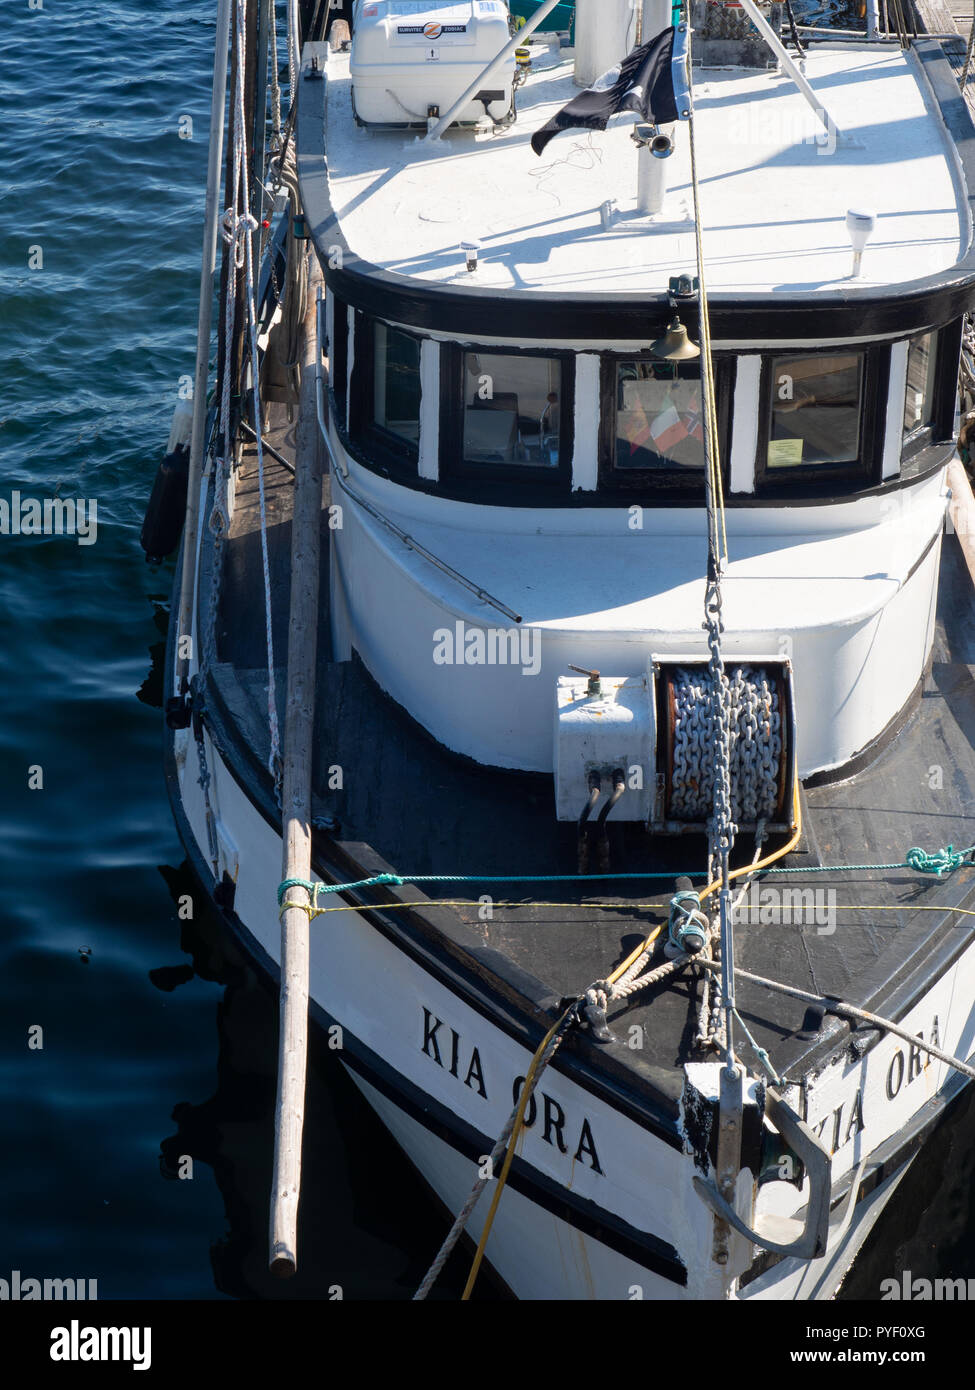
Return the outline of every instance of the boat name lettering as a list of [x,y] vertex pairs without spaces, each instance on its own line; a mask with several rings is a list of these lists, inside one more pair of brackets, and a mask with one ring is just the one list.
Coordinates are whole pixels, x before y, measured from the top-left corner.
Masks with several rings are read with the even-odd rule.
[[[424,1006],[424,1036],[421,1050],[439,1066],[447,1070],[451,1076],[461,1079],[461,1038],[455,1029],[449,1028],[449,1044],[445,1036],[441,1039],[440,1030],[445,1027],[443,1020],[436,1017]],[[464,1084],[477,1092],[483,1099],[488,1099],[479,1051],[476,1046],[471,1049],[463,1077]],[[445,1059],[449,1048],[449,1061]],[[440,1050],[443,1041],[444,1053]]]
[[[930,1054],[924,1053],[918,1044],[910,1044],[907,1058],[903,1044],[893,1054],[888,1069],[886,1079],[886,1095],[888,1100],[893,1100],[899,1093],[903,1085],[912,1083],[930,1063]],[[935,1015],[927,1042],[940,1048],[939,1018]],[[923,1032],[918,1032],[917,1037],[925,1041]]]
[[[565,1154],[569,1151],[564,1139],[563,1131],[567,1122],[565,1114],[560,1104],[539,1088],[542,1104],[543,1128],[542,1139]],[[584,1116],[577,1145],[573,1157],[574,1161],[588,1162],[593,1171],[602,1175],[603,1171],[599,1162],[591,1126],[588,1118]],[[530,1097],[525,1113],[523,1122],[525,1129],[532,1129],[538,1117],[539,1109],[535,1093]],[[513,1086],[513,1103],[517,1103],[526,1078],[518,1075]]]
[[[851,1099],[845,1099],[833,1110],[818,1120],[810,1119],[808,1123],[815,1133],[828,1147],[832,1156],[864,1129],[864,1090],[857,1089]],[[890,1060],[885,1077],[885,1096],[887,1101],[894,1100],[905,1085],[909,1085],[918,1078],[930,1063],[930,1057],[919,1044],[902,1045],[895,1050]],[[940,1027],[937,1014],[933,1019],[930,1031],[926,1039],[922,1030],[916,1034],[919,1039],[940,1047]]]
[[[531,1131],[537,1124],[543,1141],[563,1154],[572,1153],[573,1160],[587,1165],[596,1173],[603,1175],[591,1122],[588,1117],[582,1116],[581,1124],[571,1122],[560,1102],[539,1087],[526,1106],[524,1128]],[[478,1047],[467,1044],[458,1031],[423,1005],[423,1028],[421,1050],[431,1061],[485,1099],[489,1099],[484,1067]],[[514,1080],[512,1087],[512,1102],[517,1103],[526,1077],[519,1075]]]

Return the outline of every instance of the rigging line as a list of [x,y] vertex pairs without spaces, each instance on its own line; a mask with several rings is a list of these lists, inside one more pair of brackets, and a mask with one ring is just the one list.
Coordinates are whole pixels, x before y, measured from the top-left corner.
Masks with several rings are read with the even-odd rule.
[[[703,234],[697,165],[694,110],[691,94],[688,124],[695,230],[702,367],[702,404],[705,420],[706,467],[716,509],[716,517],[720,525],[720,548],[718,532],[715,527],[712,541],[719,564],[722,552],[726,564],[728,555],[723,486],[720,463],[710,324],[703,249]],[[688,61],[690,62],[690,41],[689,37]],[[709,527],[713,521],[709,515]]]
[[[365,903],[354,904],[344,903],[327,907],[313,907],[288,900],[281,903],[281,913],[288,908],[301,908],[313,918],[335,912],[384,912],[401,909],[480,908],[486,905],[479,899],[442,899],[426,898],[418,901],[397,901],[377,904]],[[629,901],[623,902],[559,902],[544,900],[494,900],[490,906],[495,909],[543,908],[558,909],[576,909],[597,908],[602,910],[641,911],[667,908],[670,899],[642,902]],[[842,903],[831,907],[830,911],[857,912],[897,911],[909,916],[924,911],[975,917],[975,910],[946,904],[864,904]],[[628,962],[636,960],[659,933],[656,928],[610,978],[614,979],[629,968]],[[746,871],[751,871],[751,866],[746,866]]]
[[300,63],[300,17],[298,7],[298,0],[287,0],[288,30],[288,51],[290,98],[292,108],[296,105],[298,86],[298,75]]
[[[419,901],[400,901],[378,904],[340,904],[327,907],[319,907],[286,899],[280,906],[279,917],[288,909],[297,908],[307,912],[312,920],[323,915],[340,912],[382,912],[403,909],[481,908],[487,905],[480,900],[466,899],[427,899]],[[530,899],[491,901],[490,908],[511,910],[531,908],[572,909],[577,910],[593,908],[604,910],[633,911],[664,910],[669,900],[645,903],[631,902],[556,902]],[[639,955],[663,928],[658,927],[633,955]]]
[[[921,1036],[910,1032],[892,1021],[833,996],[820,995],[736,968],[735,972],[738,977],[806,1003],[823,1007],[826,1012],[850,1021],[865,1022],[894,1035],[950,1066],[969,1078],[975,1079],[975,1067],[930,1043],[925,1042]],[[701,961],[705,968],[714,969],[714,964],[709,961]]]
[[269,28],[271,74],[272,156],[279,151],[281,144],[281,92],[278,68],[277,24],[277,0],[271,0],[271,22]]
[[516,1146],[523,1129],[527,1106],[542,1073],[558,1049],[567,1031],[578,1020],[578,1004],[574,1002],[551,1028],[533,1057],[519,1099],[517,1110],[507,1143],[503,1164],[486,1218],[468,1279],[461,1297],[462,1301],[469,1301],[481,1265],[500,1199],[507,1181]]
[[271,592],[267,529],[264,450],[262,436],[260,394],[260,359],[257,338],[257,319],[254,278],[253,233],[259,225],[250,212],[248,173],[244,156],[246,149],[244,86],[245,41],[245,0],[237,0],[238,31],[237,36],[238,53],[234,140],[234,156],[241,195],[242,214],[235,215],[234,226],[236,236],[243,239],[248,324],[250,345],[250,365],[255,444],[257,452],[261,547],[264,589],[267,660],[267,691],[270,744],[268,766],[280,794],[281,765],[279,728],[276,701]]
[[[722,654],[721,548],[727,564],[727,545],[713,381],[713,367],[703,246],[703,232],[697,164],[693,93],[689,87],[688,129],[694,209],[702,367],[702,411],[705,435],[708,548],[704,625],[709,651],[709,729],[713,768],[713,811],[708,823],[709,860],[720,872],[720,923],[722,1002],[724,1017],[724,1052],[728,1073],[736,1074],[733,1029],[735,1007],[734,932],[730,901],[730,855],[737,829],[732,817],[731,786],[731,697]],[[691,31],[688,26],[688,71],[692,71]]]

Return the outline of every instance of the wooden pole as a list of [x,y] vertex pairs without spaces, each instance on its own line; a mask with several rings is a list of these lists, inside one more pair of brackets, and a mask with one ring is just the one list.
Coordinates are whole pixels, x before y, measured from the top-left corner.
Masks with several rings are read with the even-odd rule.
[[[317,351],[317,294],[322,274],[314,256],[309,277],[309,298],[304,324],[299,420],[297,430],[294,506],[292,524],[291,584],[283,764],[282,825],[283,837],[282,878],[311,879],[311,771],[315,704],[322,490],[321,452],[315,395],[315,355]],[[307,1055],[310,919],[303,907],[291,907],[281,914],[280,1030],[274,1166],[270,1228],[270,1272],[283,1278],[294,1274],[297,1266],[297,1221],[301,1172],[301,1153]],[[293,887],[285,894],[286,902],[309,903],[307,890]]]

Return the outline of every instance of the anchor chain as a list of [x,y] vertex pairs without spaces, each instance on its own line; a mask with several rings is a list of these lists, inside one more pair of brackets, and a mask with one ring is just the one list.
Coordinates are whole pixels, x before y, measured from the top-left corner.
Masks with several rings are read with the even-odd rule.
[[[779,797],[781,761],[783,750],[782,718],[778,688],[763,668],[744,665],[733,667],[719,676],[727,732],[730,785],[730,820],[735,823],[773,819]],[[713,810],[716,768],[712,755],[723,726],[715,727],[711,693],[714,689],[714,649],[707,671],[679,667],[673,674],[675,721],[673,744],[673,781],[670,800],[671,815],[680,820],[706,822]]]

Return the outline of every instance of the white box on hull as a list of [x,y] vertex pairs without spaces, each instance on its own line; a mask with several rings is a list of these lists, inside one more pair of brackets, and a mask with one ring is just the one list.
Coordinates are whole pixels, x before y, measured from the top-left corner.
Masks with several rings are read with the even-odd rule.
[[[350,67],[355,113],[360,124],[384,126],[426,125],[431,110],[444,115],[509,41],[509,11],[503,0],[464,0],[438,4],[435,0],[359,0],[355,14]],[[460,122],[476,122],[488,115],[499,121],[511,111],[514,60],[485,86],[495,99],[470,102],[457,116]]]
[[618,820],[649,822],[651,812],[654,753],[656,731],[649,679],[645,676],[629,677],[601,677],[597,694],[585,677],[561,677],[557,683],[554,758],[557,817],[560,821],[577,821],[590,796],[590,773],[598,776],[607,795],[612,789],[614,772],[622,771],[627,789],[613,815]]

